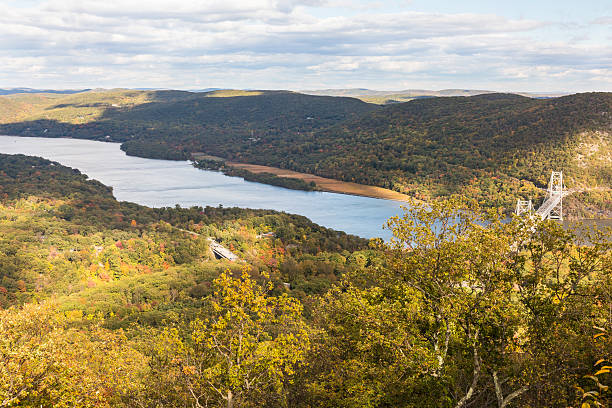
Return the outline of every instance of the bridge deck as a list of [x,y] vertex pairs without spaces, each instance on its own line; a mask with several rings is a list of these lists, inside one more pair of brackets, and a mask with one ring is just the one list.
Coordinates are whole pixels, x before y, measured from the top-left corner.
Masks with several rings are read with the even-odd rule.
[[227,259],[231,261],[235,261],[239,260],[239,257],[231,252],[231,251],[215,241],[209,238],[211,250],[217,255],[223,258]]
[[536,212],[542,219],[546,219],[554,208],[560,203],[563,197],[563,192],[558,194],[554,194],[549,197],[541,206]]

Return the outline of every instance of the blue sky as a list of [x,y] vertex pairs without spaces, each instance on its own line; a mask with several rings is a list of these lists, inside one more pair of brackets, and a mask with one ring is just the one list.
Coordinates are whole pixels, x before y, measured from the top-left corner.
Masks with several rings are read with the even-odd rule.
[[544,92],[612,91],[612,2],[600,0],[573,1],[561,0],[518,0],[502,2],[466,0],[186,0],[0,0],[0,87],[24,86],[42,88],[142,87],[188,89],[208,88],[313,89],[358,87],[385,90],[458,88]]

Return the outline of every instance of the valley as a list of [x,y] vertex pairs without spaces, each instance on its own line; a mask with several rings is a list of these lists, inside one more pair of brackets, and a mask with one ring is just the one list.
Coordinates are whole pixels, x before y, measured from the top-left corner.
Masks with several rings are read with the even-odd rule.
[[[524,406],[554,406],[557,401],[582,400],[606,381],[607,368],[590,369],[610,348],[607,330],[611,287],[610,94],[579,94],[548,101],[502,94],[420,99],[381,107],[354,99],[264,91],[214,91],[209,95],[184,92],[112,90],[61,95],[19,94],[0,98],[1,131],[15,134],[0,137],[0,330],[5,334],[0,344],[0,397],[6,406],[162,407],[167,406],[313,407],[458,406],[467,399],[482,407],[513,398]],[[572,194],[563,198],[565,222],[510,216],[517,198],[531,198],[538,209],[552,168],[562,170]]]
[[[489,94],[456,98],[430,98],[380,107],[348,98],[309,97],[288,93],[217,91],[207,96],[173,91],[141,92],[119,90],[66,95],[17,95],[4,100],[2,129],[17,135],[0,137],[0,331],[0,354],[8,363],[0,367],[0,398],[9,406],[75,406],[140,408],[214,405],[311,407],[455,406],[468,397],[485,408],[493,398],[517,398],[523,406],[553,406],[557,400],[576,400],[577,383],[586,395],[595,389],[591,379],[606,374],[589,368],[609,347],[608,337],[594,341],[607,322],[611,263],[609,95],[572,95],[569,100],[537,101],[514,95]],[[563,198],[566,222],[509,216],[518,198],[532,198],[538,208],[552,168],[563,170],[572,194]],[[551,391],[544,395],[529,390],[543,387]],[[556,128],[556,137],[539,137]],[[588,218],[585,223],[566,220]]]
[[[110,90],[64,95],[12,95],[0,97],[0,133],[26,136],[79,138],[120,142],[126,154],[149,158],[183,160],[198,152],[221,157],[229,162],[270,167],[345,182],[383,188],[425,201],[457,194],[476,198],[489,207],[512,208],[518,196],[542,200],[548,172],[553,169],[564,170],[569,187],[591,189],[569,198],[570,218],[610,217],[612,199],[611,195],[610,118],[612,96],[608,93],[578,94],[546,99],[534,99],[516,95],[491,93],[465,97],[435,97],[382,106],[346,97],[314,96],[282,91],[216,91],[208,92]],[[353,185],[353,191],[358,192],[360,187]],[[327,182],[328,188],[338,188]]]
[[0,408],[612,408],[612,11],[609,0],[588,1],[300,0],[147,1],[137,0],[0,0]]
[[218,172],[200,170],[193,167],[189,162],[147,159],[125,155],[117,143],[110,143],[72,139],[31,138],[0,136],[0,153],[23,154],[43,157],[80,170],[91,178],[113,187],[113,194],[119,201],[128,201],[152,207],[173,207],[177,204],[187,208],[192,206],[233,207],[269,209],[303,215],[323,226],[367,238],[381,237],[390,238],[390,232],[381,228],[387,219],[400,213],[401,202],[317,191],[307,192],[245,181],[238,177],[229,177]]

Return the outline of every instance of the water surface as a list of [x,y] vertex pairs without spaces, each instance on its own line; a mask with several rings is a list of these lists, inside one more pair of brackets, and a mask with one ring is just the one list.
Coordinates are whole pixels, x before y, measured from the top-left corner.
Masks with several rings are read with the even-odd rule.
[[216,206],[270,209],[303,215],[321,225],[367,238],[376,237],[388,238],[390,234],[381,227],[388,218],[401,213],[400,203],[394,201],[324,192],[309,192],[293,190],[246,181],[240,178],[226,176],[221,173],[196,169],[189,162],[148,159],[128,156],[119,148],[119,144],[76,139],[31,138],[11,136],[0,136],[0,153],[21,154],[43,157],[77,169],[92,178],[112,187],[115,197],[121,201],[129,201],[152,207],[174,206],[178,204],[183,207],[198,206]]

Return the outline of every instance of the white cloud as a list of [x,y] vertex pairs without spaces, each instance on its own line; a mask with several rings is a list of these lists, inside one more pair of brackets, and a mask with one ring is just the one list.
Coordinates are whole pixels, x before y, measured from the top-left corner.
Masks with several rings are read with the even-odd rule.
[[[346,7],[342,0],[218,0],[169,2],[165,0],[50,0],[42,3],[18,7],[12,2],[0,4],[0,55],[4,56],[0,86],[88,87],[95,86],[169,87],[188,88],[194,83],[225,87],[286,88],[342,87],[350,84],[391,89],[413,80],[411,87],[499,87],[528,86],[535,90],[556,90],[568,86],[568,79],[575,81],[577,91],[610,84],[608,67],[612,66],[612,45],[603,43],[589,43],[587,37],[570,32],[584,28],[564,28],[567,37],[554,23],[520,19],[514,20],[492,15],[427,13],[411,11],[396,13],[385,12],[384,2],[372,1],[351,2],[353,14],[311,12]],[[605,17],[594,23],[609,24]],[[548,67],[546,77],[538,67]]]

